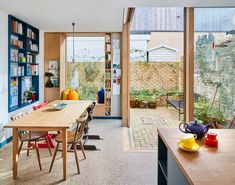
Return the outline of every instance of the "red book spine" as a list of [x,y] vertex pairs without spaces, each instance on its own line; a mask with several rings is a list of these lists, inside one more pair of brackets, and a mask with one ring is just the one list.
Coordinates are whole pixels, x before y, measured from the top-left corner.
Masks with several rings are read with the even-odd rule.
[[12,28],[13,32],[17,32],[17,22],[16,21],[12,21]]

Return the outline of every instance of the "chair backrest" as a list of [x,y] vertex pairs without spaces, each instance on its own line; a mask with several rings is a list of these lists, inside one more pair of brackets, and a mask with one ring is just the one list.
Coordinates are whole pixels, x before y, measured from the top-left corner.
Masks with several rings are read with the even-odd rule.
[[11,120],[14,121],[19,119],[27,115],[28,115],[28,111],[23,111],[21,112],[20,112],[11,116]]
[[74,137],[74,142],[75,142],[81,139],[82,138],[84,133],[84,129],[88,119],[88,112],[86,111],[79,117],[80,118],[76,120],[77,124],[77,125]]
[[[27,115],[28,115],[28,111],[22,111],[22,112],[12,115],[11,118],[12,121],[15,121],[22,118]],[[22,136],[23,135],[31,131],[18,131],[18,135],[20,139]]]
[[88,116],[90,122],[93,118],[92,116],[94,108],[95,108],[96,102],[94,102],[89,106],[88,106],[86,110],[88,112]]
[[33,106],[33,109],[34,111],[48,104],[47,100],[46,102],[43,103],[35,106]]

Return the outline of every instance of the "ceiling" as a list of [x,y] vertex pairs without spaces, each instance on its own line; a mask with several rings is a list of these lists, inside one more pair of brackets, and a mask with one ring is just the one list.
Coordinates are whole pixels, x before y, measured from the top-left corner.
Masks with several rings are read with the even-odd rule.
[[178,6],[196,6],[194,7],[203,6],[235,6],[235,0],[204,0],[202,1],[196,0],[130,0],[0,0],[0,10],[13,15],[45,31],[62,32],[72,32],[72,27],[71,23],[74,22],[76,23],[75,32],[118,32],[122,30],[123,11],[124,7],[152,7],[169,6],[173,7]]

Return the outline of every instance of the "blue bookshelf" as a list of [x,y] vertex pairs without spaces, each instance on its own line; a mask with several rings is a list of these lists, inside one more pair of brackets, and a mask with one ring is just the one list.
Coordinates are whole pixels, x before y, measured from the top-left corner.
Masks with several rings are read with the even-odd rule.
[[[29,105],[39,100],[39,62],[38,58],[39,52],[39,29],[38,29],[31,25],[9,14],[8,19],[8,98],[8,112],[12,112],[21,108]],[[36,96],[34,101],[30,102],[26,100],[24,96],[24,92],[30,88],[33,88]]]

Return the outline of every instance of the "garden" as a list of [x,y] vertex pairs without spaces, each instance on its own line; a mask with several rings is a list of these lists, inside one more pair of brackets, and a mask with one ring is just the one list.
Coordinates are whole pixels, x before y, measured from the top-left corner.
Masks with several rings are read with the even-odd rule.
[[[166,105],[166,100],[168,91],[161,89],[154,89],[140,90],[136,90],[132,89],[130,95],[130,107],[133,108],[148,108],[165,107]],[[177,90],[171,90],[171,99],[179,99],[181,96],[182,94],[183,93]]]

